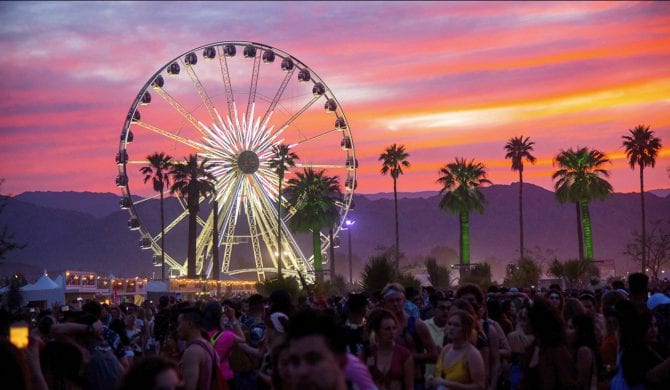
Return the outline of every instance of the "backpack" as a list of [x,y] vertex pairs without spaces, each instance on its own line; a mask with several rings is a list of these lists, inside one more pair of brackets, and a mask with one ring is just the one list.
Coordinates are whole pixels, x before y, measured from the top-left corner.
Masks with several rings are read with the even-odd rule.
[[[212,365],[212,375],[211,390],[229,390],[228,382],[226,380],[223,376],[218,366],[218,358],[213,348],[207,348],[206,344],[200,340],[195,340],[193,343],[205,349],[210,358]],[[217,336],[221,336],[218,333]]]

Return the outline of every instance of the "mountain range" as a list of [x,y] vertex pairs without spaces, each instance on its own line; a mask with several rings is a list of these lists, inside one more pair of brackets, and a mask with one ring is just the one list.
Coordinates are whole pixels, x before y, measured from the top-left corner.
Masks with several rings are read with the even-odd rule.
[[[19,272],[35,274],[46,269],[53,273],[68,269],[109,273],[119,276],[153,276],[160,269],[152,266],[152,252],[139,249],[139,233],[128,229],[128,212],[119,208],[119,195],[108,193],[70,192],[26,192],[9,199],[0,216],[0,226],[15,234],[15,241],[26,244],[25,249],[10,251],[0,266],[0,274]],[[459,230],[457,216],[438,209],[439,195],[435,192],[399,194],[400,250],[405,254],[404,263],[420,262],[428,255],[436,256],[440,262],[452,264],[457,262]],[[510,185],[494,185],[482,189],[488,203],[483,214],[471,213],[471,254],[473,262],[490,262],[496,278],[501,279],[506,265],[518,258],[518,182]],[[563,260],[577,257],[576,213],[574,204],[558,204],[552,191],[530,184],[524,184],[524,215],[525,245],[531,255],[545,265],[554,258]],[[623,254],[626,244],[640,227],[640,205],[638,193],[615,193],[608,200],[591,202],[595,258],[609,261],[619,274],[638,268]],[[392,194],[355,195],[355,209],[348,216],[357,222],[351,227],[351,243],[355,261],[354,275],[358,274],[366,259],[394,243],[394,223]],[[658,219],[670,220],[670,198],[648,193],[645,196],[648,222]],[[159,226],[159,205],[157,200],[151,199],[142,203],[144,222],[154,230]],[[336,251],[336,272],[349,272],[345,263],[349,231],[343,231],[340,237],[341,246]],[[186,253],[186,227],[179,227],[171,233],[184,240],[171,240],[168,246],[169,253]],[[181,212],[175,198],[167,198],[166,213],[169,221]]]

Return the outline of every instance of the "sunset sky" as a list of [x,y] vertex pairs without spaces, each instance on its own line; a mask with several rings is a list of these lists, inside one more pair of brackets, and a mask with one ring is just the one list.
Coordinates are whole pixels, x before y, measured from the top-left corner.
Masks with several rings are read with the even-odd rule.
[[177,55],[208,43],[231,40],[260,42],[288,52],[318,72],[342,104],[353,133],[360,163],[358,193],[391,192],[391,178],[379,175],[378,155],[392,142],[406,145],[412,165],[399,180],[399,191],[437,190],[438,169],[458,156],[484,163],[493,184],[508,184],[519,179],[504,156],[503,144],[512,136],[525,135],[535,142],[536,166],[526,167],[525,181],[551,189],[552,158],[564,148],[586,146],[602,150],[612,160],[610,180],[617,192],[639,191],[638,171],[629,169],[620,138],[638,124],[649,125],[664,142],[655,168],[645,171],[646,189],[670,188],[670,2],[557,3],[373,2],[164,3],[2,2],[0,6],[0,175],[6,179],[1,191],[15,195],[25,191],[68,191],[119,192],[114,184],[119,134],[132,99],[153,73]]

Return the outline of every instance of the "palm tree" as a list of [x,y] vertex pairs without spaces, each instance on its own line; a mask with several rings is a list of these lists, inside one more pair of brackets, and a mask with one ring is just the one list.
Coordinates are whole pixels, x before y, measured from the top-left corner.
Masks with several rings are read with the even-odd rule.
[[331,217],[329,211],[333,209],[333,204],[342,197],[338,178],[325,175],[323,170],[316,172],[311,168],[307,168],[302,172],[298,172],[295,177],[288,180],[287,193],[290,203],[294,205],[296,212],[290,222],[292,228],[296,231],[311,232],[312,238],[315,274],[318,281],[322,281],[322,262],[320,233],[321,229],[332,225]]
[[601,151],[585,147],[575,150],[571,148],[566,151],[562,151],[556,156],[555,161],[561,168],[552,174],[552,179],[557,181],[554,184],[556,198],[562,203],[568,201],[578,203],[578,219],[581,223],[584,243],[584,255],[586,259],[593,260],[593,248],[591,222],[589,211],[589,202],[593,200],[603,200],[610,196],[613,190],[611,184],[602,177],[609,178],[609,172],[602,167],[610,161]]
[[188,246],[187,269],[187,277],[192,279],[196,277],[196,241],[197,215],[200,209],[200,197],[213,193],[215,189],[214,186],[215,178],[209,171],[210,165],[207,158],[199,160],[197,154],[190,154],[184,163],[173,165],[171,173],[173,177],[173,183],[170,189],[171,193],[177,193],[186,202],[189,215],[188,230]]
[[524,259],[524,240],[523,217],[523,197],[522,193],[523,187],[523,178],[524,160],[528,161],[529,163],[534,164],[536,159],[532,154],[534,142],[529,141],[529,137],[520,136],[511,138],[506,144],[504,148],[507,152],[504,158],[512,160],[512,171],[519,171],[519,217],[520,239],[520,259]]
[[622,136],[623,142],[631,169],[634,169],[637,164],[640,170],[640,189],[642,228],[642,272],[644,273],[646,269],[647,258],[646,235],[646,220],[644,196],[644,168],[648,166],[654,167],[658,153],[662,146],[660,138],[654,136],[654,132],[650,130],[649,126],[638,125],[633,129],[629,129],[630,135],[626,135]]
[[400,259],[399,234],[398,207],[397,192],[397,180],[399,176],[403,174],[403,167],[408,168],[411,166],[407,159],[409,155],[405,150],[405,146],[393,144],[386,148],[384,152],[380,156],[378,160],[382,162],[381,174],[385,175],[389,172],[393,180],[394,203],[395,217],[395,263],[396,271],[399,271],[399,257]]
[[172,157],[162,152],[156,152],[147,156],[148,165],[140,168],[140,172],[144,175],[144,181],[145,185],[151,179],[154,191],[160,192],[160,208],[161,230],[161,279],[165,280],[165,232],[164,205],[164,191],[166,187],[170,185],[170,172],[172,165]]
[[272,147],[272,156],[269,161],[269,167],[274,170],[278,177],[278,192],[277,211],[278,215],[277,224],[277,237],[278,249],[277,272],[278,277],[281,278],[282,268],[282,260],[281,221],[282,221],[281,214],[282,185],[285,174],[289,169],[291,167],[295,167],[295,160],[299,159],[298,155],[290,151],[289,145],[281,144]]
[[459,215],[460,231],[460,244],[459,248],[460,264],[465,265],[470,264],[470,249],[469,216],[471,211],[483,212],[486,201],[483,194],[479,190],[483,185],[492,183],[486,178],[485,166],[473,160],[468,162],[463,158],[456,158],[455,162],[447,164],[439,170],[441,175],[437,181],[441,186],[440,193],[442,197],[438,206],[444,211],[452,212]]

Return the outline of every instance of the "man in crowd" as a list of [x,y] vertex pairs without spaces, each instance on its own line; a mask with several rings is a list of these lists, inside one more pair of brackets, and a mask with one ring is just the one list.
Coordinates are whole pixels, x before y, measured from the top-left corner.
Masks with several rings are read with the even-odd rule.
[[178,318],[177,332],[180,339],[186,341],[187,345],[180,361],[179,365],[186,390],[202,390],[215,389],[218,384],[218,380],[215,368],[218,367],[218,358],[210,342],[202,337],[203,319],[201,312],[196,308],[186,308],[181,311]]
[[[442,291],[434,291],[429,297],[430,304],[433,309],[433,317],[425,321],[425,323],[429,330],[434,343],[439,351],[444,345],[445,327],[448,319],[448,315],[451,304],[450,300],[447,297]],[[435,367],[434,364],[426,364],[425,376],[432,375]]]

